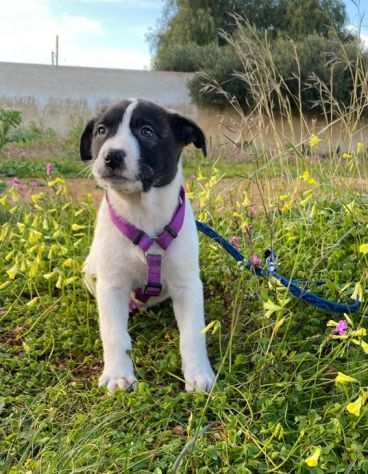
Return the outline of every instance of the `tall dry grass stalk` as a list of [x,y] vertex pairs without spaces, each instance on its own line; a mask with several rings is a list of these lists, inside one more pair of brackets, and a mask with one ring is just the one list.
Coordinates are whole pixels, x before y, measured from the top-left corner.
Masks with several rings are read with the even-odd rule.
[[[234,72],[234,76],[244,82],[244,92],[249,91],[252,102],[246,112],[237,99],[231,96],[217,83],[207,77],[208,83],[203,92],[212,91],[225,96],[228,102],[236,113],[238,134],[237,145],[242,148],[250,143],[256,146],[257,151],[268,152],[272,149],[281,152],[291,145],[303,153],[308,145],[308,140],[313,133],[323,139],[323,150],[334,156],[337,149],[343,147],[345,151],[350,151],[362,135],[362,127],[368,127],[362,120],[368,109],[368,74],[367,59],[362,49],[356,47],[356,55],[352,58],[345,44],[337,38],[339,54],[326,54],[326,64],[329,68],[330,76],[326,82],[312,71],[306,81],[302,72],[296,43],[290,40],[287,44],[292,47],[292,54],[296,72],[290,77],[283,77],[276,63],[275,53],[267,32],[262,35],[252,26],[239,17],[233,17],[237,24],[237,36],[223,35],[240,60],[242,67],[241,71]],[[343,71],[352,88],[349,100],[343,105],[336,96],[336,76],[334,72],[337,67]],[[302,97],[302,91],[312,87],[317,98],[313,104],[319,114],[306,113]],[[292,92],[289,86],[291,78],[298,84]]]

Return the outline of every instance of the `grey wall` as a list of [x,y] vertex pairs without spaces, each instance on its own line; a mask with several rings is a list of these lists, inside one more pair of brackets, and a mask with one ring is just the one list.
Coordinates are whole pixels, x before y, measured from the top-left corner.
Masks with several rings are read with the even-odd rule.
[[65,134],[78,120],[87,118],[104,105],[126,98],[137,97],[152,100],[164,106],[174,108],[196,119],[198,111],[191,103],[186,84],[191,75],[184,73],[90,68],[8,63],[0,62],[0,106],[9,106],[22,111],[26,123],[33,121],[47,127],[55,129],[58,133]]

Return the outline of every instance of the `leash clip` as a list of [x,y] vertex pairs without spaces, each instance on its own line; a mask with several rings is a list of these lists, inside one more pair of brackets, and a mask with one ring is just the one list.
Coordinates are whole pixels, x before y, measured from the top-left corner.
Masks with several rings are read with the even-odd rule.
[[267,249],[264,254],[267,270],[271,273],[275,271],[276,271],[278,264],[278,258],[276,254],[273,249]]

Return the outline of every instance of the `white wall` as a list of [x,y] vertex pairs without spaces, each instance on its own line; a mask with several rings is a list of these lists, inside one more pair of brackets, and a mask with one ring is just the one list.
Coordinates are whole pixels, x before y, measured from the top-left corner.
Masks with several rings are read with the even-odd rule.
[[60,134],[64,134],[81,118],[85,119],[93,115],[95,111],[104,105],[128,98],[137,97],[154,101],[164,106],[174,108],[194,118],[197,118],[197,109],[191,102],[187,86],[190,74],[170,72],[108,69],[22,64],[0,62],[0,106],[9,106],[22,111],[25,123],[33,121],[54,129]]

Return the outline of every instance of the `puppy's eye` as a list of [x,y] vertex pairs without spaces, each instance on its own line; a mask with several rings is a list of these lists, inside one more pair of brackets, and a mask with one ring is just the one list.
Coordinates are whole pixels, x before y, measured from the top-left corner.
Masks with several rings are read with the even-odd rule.
[[96,130],[97,135],[98,135],[102,136],[106,134],[106,127],[103,125],[99,125]]
[[140,130],[141,135],[145,137],[150,138],[154,136],[155,135],[155,131],[154,130],[151,126],[147,125],[144,125]]

